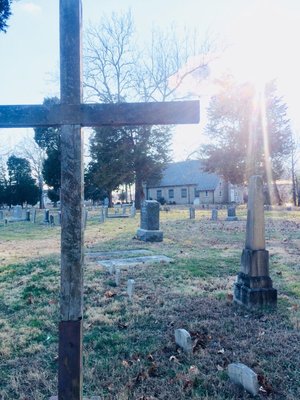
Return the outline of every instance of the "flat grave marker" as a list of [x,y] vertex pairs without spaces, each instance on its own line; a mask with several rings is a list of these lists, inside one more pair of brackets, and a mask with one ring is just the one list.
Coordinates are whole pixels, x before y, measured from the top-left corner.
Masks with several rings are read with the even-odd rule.
[[112,266],[116,268],[117,267],[123,267],[132,266],[140,264],[164,263],[170,263],[174,260],[164,255],[155,255],[151,256],[144,256],[127,258],[111,259],[106,259],[98,261],[98,264],[108,269]]

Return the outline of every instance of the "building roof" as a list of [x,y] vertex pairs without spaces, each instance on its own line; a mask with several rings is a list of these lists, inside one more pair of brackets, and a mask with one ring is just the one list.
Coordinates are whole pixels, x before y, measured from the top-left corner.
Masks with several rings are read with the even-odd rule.
[[201,167],[201,162],[198,160],[189,160],[187,161],[172,163],[168,164],[166,168],[163,173],[163,176],[160,182],[153,187],[179,186],[192,185],[196,185],[196,190],[215,190],[221,178],[216,174],[204,172]]

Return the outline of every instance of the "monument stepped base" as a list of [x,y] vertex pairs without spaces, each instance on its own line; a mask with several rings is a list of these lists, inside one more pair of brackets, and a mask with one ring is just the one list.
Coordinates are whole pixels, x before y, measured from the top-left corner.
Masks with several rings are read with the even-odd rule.
[[238,217],[236,216],[228,216],[226,219],[226,221],[238,221]]
[[271,287],[267,288],[250,288],[246,286],[241,283],[237,282],[234,287],[234,302],[238,304],[242,305],[248,308],[276,307],[277,303],[277,290]]
[[148,230],[139,228],[137,231],[137,239],[142,241],[149,242],[159,242],[163,241],[163,232],[160,230]]

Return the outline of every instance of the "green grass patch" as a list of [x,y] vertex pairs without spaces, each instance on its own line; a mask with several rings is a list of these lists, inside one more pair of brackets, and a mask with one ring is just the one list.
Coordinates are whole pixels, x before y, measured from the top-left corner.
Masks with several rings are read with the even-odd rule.
[[222,258],[214,251],[209,251],[204,253],[201,257],[195,258],[190,258],[177,260],[173,263],[169,264],[165,267],[165,276],[167,277],[175,274],[179,274],[182,277],[186,276],[200,278],[206,278],[223,277],[236,274],[239,269],[239,255]]
[[[299,268],[295,255],[299,254],[299,213],[267,212],[267,242],[271,249],[270,269],[274,285],[278,290],[278,306],[276,311],[248,311],[231,303],[230,296],[234,280],[240,268],[240,259],[245,239],[245,209],[238,210],[239,222],[226,222],[226,210],[219,211],[219,221],[210,221],[211,210],[196,210],[196,220],[189,220],[188,208],[178,210],[172,206],[170,212],[161,212],[161,227],[164,232],[164,241],[160,243],[143,243],[134,239],[139,223],[139,215],[134,219],[111,219],[102,224],[97,223],[97,211],[91,210],[85,234],[87,252],[135,249],[141,248],[173,258],[173,263],[143,264],[128,268],[121,268],[121,284],[117,287],[113,276],[97,264],[97,260],[86,257],[84,272],[84,396],[100,395],[103,399],[129,400],[147,398],[178,400],[203,398],[211,400],[240,399],[246,394],[227,381],[227,363],[240,361],[262,374],[274,389],[269,397],[273,400],[300,399],[300,391],[297,377],[299,373],[299,358],[296,350],[300,344],[300,299]],[[37,224],[22,223],[0,226],[0,234],[4,233],[5,249],[12,249],[14,262],[2,262],[0,269],[0,400],[23,399],[46,399],[57,392],[57,361],[59,306],[59,258],[51,256],[55,251],[53,243],[58,243],[59,227],[52,228]],[[173,331],[178,328],[186,328],[192,335],[194,353],[186,354],[176,347]],[[126,283],[128,278],[135,278],[135,289],[132,301],[127,298]],[[32,251],[38,244],[44,255],[33,260]],[[53,241],[48,253],[41,245],[46,238]]]

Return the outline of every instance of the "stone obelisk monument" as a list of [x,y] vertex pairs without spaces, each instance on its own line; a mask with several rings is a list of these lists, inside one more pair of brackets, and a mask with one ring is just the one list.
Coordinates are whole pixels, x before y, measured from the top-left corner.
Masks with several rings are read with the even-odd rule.
[[269,275],[269,253],[265,248],[265,235],[264,212],[263,184],[261,176],[251,176],[249,183],[248,208],[247,218],[246,237],[245,247],[243,250],[241,260],[241,269],[238,275],[234,290],[234,301],[249,308],[256,308],[267,306],[276,306],[277,300],[277,290],[272,287],[272,281]]

